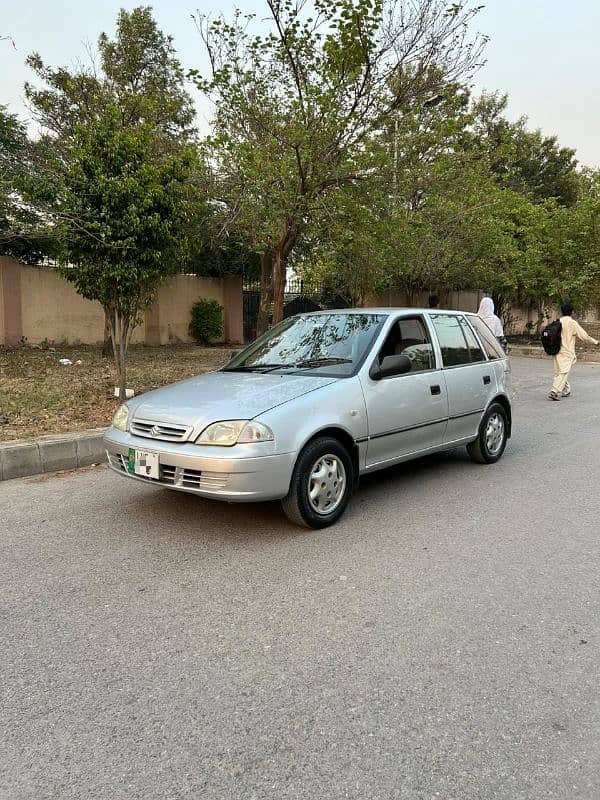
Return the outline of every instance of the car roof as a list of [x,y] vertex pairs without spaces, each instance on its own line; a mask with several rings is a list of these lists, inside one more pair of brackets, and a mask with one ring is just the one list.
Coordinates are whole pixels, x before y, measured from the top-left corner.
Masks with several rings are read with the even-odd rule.
[[367,308],[356,308],[328,309],[311,312],[306,312],[302,315],[310,316],[315,315],[338,314],[376,314],[387,315],[400,313],[411,314],[430,314],[434,315],[438,314],[459,315],[475,315],[476,312],[472,312],[452,309],[437,309],[410,307],[369,307]]

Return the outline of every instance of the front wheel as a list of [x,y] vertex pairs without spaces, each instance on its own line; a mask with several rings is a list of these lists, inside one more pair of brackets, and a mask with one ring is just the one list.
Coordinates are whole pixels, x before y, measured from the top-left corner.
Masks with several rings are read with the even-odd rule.
[[490,464],[498,461],[502,455],[506,446],[508,437],[508,421],[506,411],[500,403],[493,403],[486,412],[481,422],[477,439],[466,447],[472,460],[478,463]]
[[282,507],[287,517],[296,524],[315,529],[327,527],[339,519],[343,513],[350,499],[354,478],[354,472],[351,457],[346,449],[338,440],[331,437],[321,437],[308,443],[298,457],[292,477],[288,494],[282,501]]

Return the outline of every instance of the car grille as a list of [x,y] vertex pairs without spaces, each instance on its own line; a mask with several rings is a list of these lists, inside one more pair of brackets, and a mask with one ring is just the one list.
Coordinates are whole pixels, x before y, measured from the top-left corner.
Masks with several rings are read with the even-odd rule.
[[130,425],[130,431],[135,435],[154,439],[170,441],[185,441],[188,437],[192,430],[192,427],[180,425],[176,425],[134,418]]
[[[226,488],[229,478],[229,473],[219,473],[195,470],[162,463],[159,466],[159,480],[138,475],[135,477],[153,484],[159,484],[203,491],[215,491]],[[121,454],[108,453],[109,464],[115,469],[124,473],[128,474],[128,457]]]

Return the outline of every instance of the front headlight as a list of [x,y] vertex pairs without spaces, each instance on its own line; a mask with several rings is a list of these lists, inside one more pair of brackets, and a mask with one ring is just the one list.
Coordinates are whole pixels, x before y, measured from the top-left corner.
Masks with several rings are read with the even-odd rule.
[[248,443],[270,441],[275,440],[272,430],[260,422],[243,420],[229,420],[212,424],[205,429],[196,440],[196,444],[202,445],[232,446],[238,443]]
[[127,431],[127,426],[129,414],[129,410],[126,404],[122,404],[118,409],[115,414],[113,418],[112,425],[119,430],[125,432]]
[[242,430],[238,438],[237,443],[248,443],[270,441],[274,441],[274,435],[271,429],[267,426],[259,422],[253,421],[249,421]]

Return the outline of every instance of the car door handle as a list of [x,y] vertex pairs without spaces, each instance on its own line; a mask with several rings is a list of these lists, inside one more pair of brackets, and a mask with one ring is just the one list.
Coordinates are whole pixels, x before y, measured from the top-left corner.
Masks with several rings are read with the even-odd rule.
[[489,385],[491,382],[491,376],[487,375],[483,376],[483,381],[484,385]]
[[441,393],[441,389],[440,385],[431,385],[430,390],[432,395],[440,395]]

